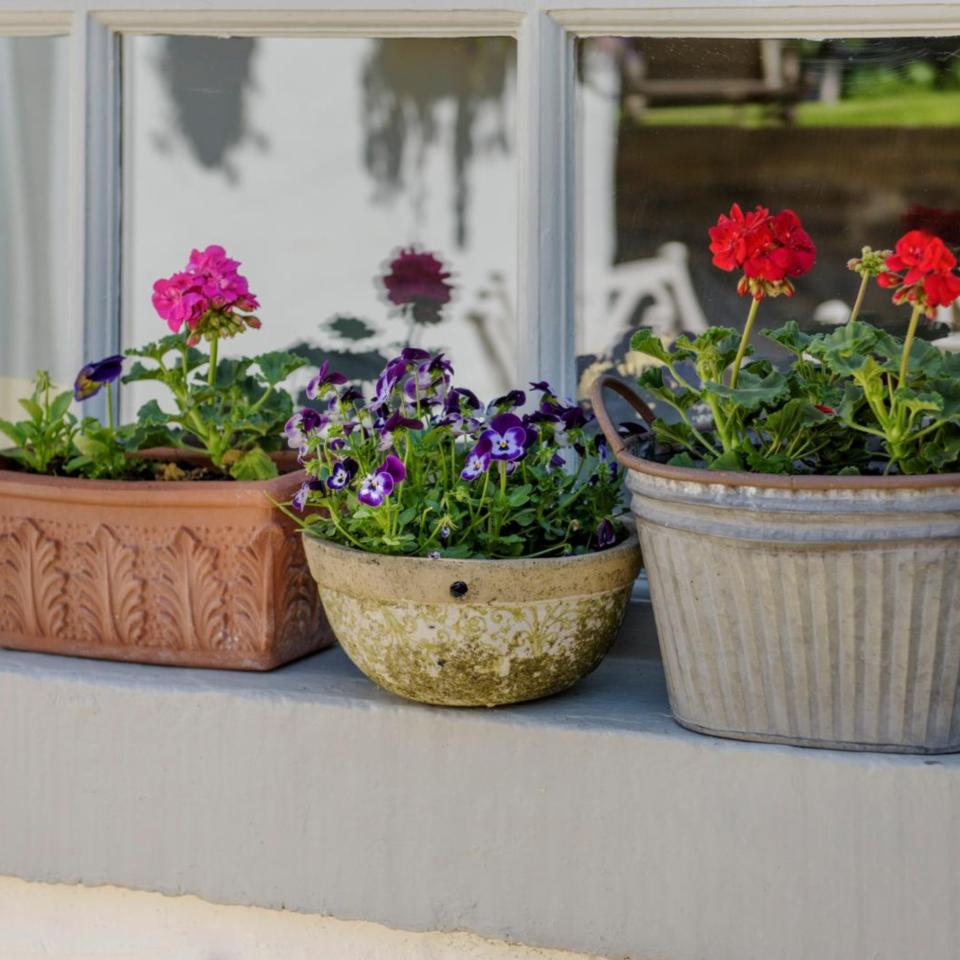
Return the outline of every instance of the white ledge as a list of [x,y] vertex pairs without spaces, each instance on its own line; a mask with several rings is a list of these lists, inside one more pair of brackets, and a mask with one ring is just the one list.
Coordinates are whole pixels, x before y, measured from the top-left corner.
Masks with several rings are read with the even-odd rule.
[[594,675],[566,694],[533,704],[490,710],[426,708],[400,701],[369,684],[336,649],[266,675],[112,664],[0,651],[0,873],[41,881],[116,885],[381,923],[409,930],[465,930],[503,939],[619,957],[726,960],[899,960],[922,953],[924,960],[954,960],[960,953],[960,820],[960,757],[929,758],[837,753],[723,741],[685,732],[671,721],[646,607],[636,607],[619,646]]

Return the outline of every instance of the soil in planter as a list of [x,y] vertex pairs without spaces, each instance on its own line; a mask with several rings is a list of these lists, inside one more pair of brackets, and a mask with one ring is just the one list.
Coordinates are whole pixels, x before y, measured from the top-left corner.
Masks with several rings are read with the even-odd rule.
[[[124,476],[116,479],[126,482],[158,481],[167,482],[230,481],[235,478],[211,466],[197,463],[195,457],[184,459],[167,459],[154,456],[149,456],[141,459],[134,455],[130,459],[130,469]],[[0,454],[0,469],[31,475],[39,475],[14,458]],[[68,473],[63,469],[64,461],[60,460],[51,462],[51,467],[43,476],[81,479],[77,475]],[[298,463],[290,461],[283,454],[276,460],[280,475],[292,472],[300,468]]]

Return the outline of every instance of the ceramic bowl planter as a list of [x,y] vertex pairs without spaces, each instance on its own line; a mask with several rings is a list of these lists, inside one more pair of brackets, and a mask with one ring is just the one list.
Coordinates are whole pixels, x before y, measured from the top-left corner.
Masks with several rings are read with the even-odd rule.
[[303,479],[300,472],[258,482],[221,481],[137,482],[61,478],[0,469],[0,646],[78,656],[185,666],[265,670],[328,646],[333,640],[308,572],[297,527],[278,512],[265,494],[277,500],[287,500]]
[[603,403],[603,388],[614,388],[649,421],[651,413],[624,383],[605,377],[593,386],[595,411],[614,452],[626,468],[649,581],[673,713],[679,724],[701,732],[740,739],[855,750],[930,753],[960,752],[960,475],[902,476],[788,476],[716,472],[656,463],[633,456],[615,431]]
[[465,706],[493,706],[544,697],[570,686],[595,669],[609,649],[621,622],[640,561],[636,535],[605,551],[562,559],[462,560],[378,555],[336,545],[307,534],[304,539],[308,560],[326,611],[339,642],[360,670],[381,687],[407,698],[431,704]]

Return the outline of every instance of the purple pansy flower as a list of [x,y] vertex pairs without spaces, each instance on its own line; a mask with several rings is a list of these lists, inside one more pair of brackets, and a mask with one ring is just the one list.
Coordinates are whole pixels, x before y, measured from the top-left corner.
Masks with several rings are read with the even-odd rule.
[[308,382],[306,389],[306,394],[309,399],[314,399],[321,394],[326,392],[323,388],[329,386],[341,385],[347,383],[347,377],[342,373],[330,371],[329,365],[329,361],[324,360],[319,369],[317,374]]
[[289,447],[298,448],[304,444],[307,434],[325,425],[329,422],[327,417],[310,408],[304,408],[292,416],[285,424],[284,431]]
[[471,390],[464,388],[455,388],[449,392],[445,401],[444,408],[445,413],[450,414],[459,414],[465,409],[472,410],[476,410],[480,409],[481,405],[479,398]]
[[530,382],[530,387],[533,389],[552,396],[554,392],[548,381],[542,380],[540,381],[534,381]]
[[523,406],[526,401],[526,395],[523,390],[514,389],[490,402],[487,407],[488,411],[495,411],[502,412]]
[[401,350],[400,359],[409,364],[417,364],[430,359],[431,355],[429,351],[419,348],[407,346]]
[[78,401],[85,400],[97,394],[105,384],[114,382],[122,374],[123,355],[113,355],[100,361],[85,365],[76,376],[74,387],[74,398]]
[[465,465],[461,472],[461,479],[468,481],[473,481],[486,472],[491,462],[491,444],[484,434],[473,449],[467,456]]
[[291,500],[292,507],[300,513],[305,509],[310,492],[315,490],[322,489],[323,484],[316,480],[304,481]]
[[554,453],[551,457],[547,465],[548,472],[552,472],[565,466],[565,460],[560,454]]
[[391,494],[397,484],[403,481],[406,476],[406,469],[402,461],[393,454],[387,456],[384,463],[378,471],[365,477],[361,484],[358,499],[369,506],[378,507]]
[[419,430],[424,428],[423,422],[418,419],[404,417],[400,411],[394,411],[380,427],[381,433],[391,433],[399,428]]
[[596,541],[598,549],[602,550],[611,546],[616,542],[616,536],[614,527],[610,519],[606,518],[599,524],[596,533]]
[[491,420],[490,427],[481,435],[481,441],[486,440],[489,444],[490,458],[497,460],[513,461],[522,458],[525,454],[528,443],[527,429],[520,418],[513,414],[503,413]]
[[330,475],[327,480],[327,486],[331,489],[336,490],[340,490],[346,487],[352,480],[356,474],[358,469],[358,464],[356,460],[350,457],[336,461],[332,467]]
[[374,395],[370,403],[371,409],[377,409],[388,402],[394,389],[407,370],[407,362],[401,356],[390,360],[375,382]]

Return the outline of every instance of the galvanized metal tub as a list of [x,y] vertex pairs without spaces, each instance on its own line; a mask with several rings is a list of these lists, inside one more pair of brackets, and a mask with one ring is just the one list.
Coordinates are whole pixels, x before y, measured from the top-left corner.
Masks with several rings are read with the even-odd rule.
[[603,405],[602,390],[613,387],[648,419],[651,412],[623,383],[606,377],[593,388],[598,418],[627,475],[654,607],[673,715],[680,724],[696,731],[731,738],[850,750],[928,753],[960,752],[960,474],[914,477],[798,477],[712,472],[653,463],[634,456],[616,433]]

